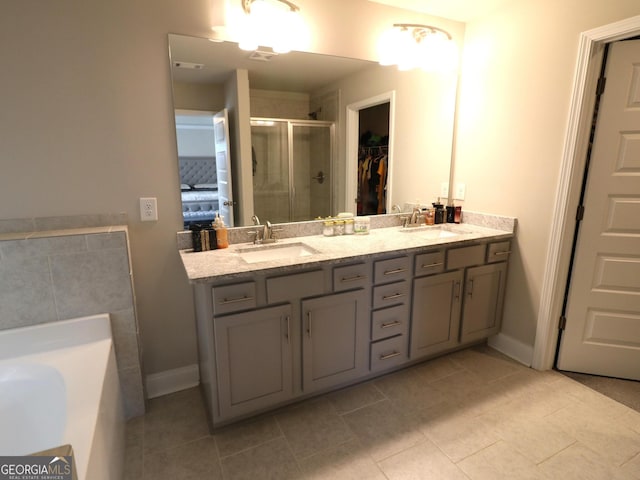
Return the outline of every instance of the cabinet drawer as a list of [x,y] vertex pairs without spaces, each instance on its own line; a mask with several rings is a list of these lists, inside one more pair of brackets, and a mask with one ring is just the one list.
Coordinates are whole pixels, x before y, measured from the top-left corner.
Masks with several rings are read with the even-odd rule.
[[447,269],[451,270],[470,266],[481,265],[485,263],[485,257],[486,245],[484,244],[447,250]]
[[407,334],[409,321],[408,312],[408,304],[404,304],[372,312],[372,320],[371,339],[374,341],[400,334]]
[[416,255],[414,264],[415,276],[430,275],[444,271],[445,258],[444,257],[444,251],[440,251],[432,252]]
[[256,287],[255,282],[247,282],[237,284],[212,287],[213,309],[215,315],[219,315],[244,310],[251,309],[256,307]]
[[408,278],[410,274],[410,262],[409,257],[405,256],[377,261],[374,264],[374,283],[376,284],[393,282],[394,281],[403,280]]
[[510,253],[510,241],[506,241],[502,242],[498,242],[489,244],[488,248],[487,257],[487,263],[491,263],[508,260]]
[[267,302],[270,304],[290,301],[296,299],[320,295],[324,293],[324,275],[322,270],[308,272],[288,275],[279,277],[269,278],[266,280]]
[[370,264],[365,264],[360,264],[337,267],[333,269],[333,289],[335,292],[365,287],[369,285],[370,281]]
[[405,281],[401,281],[395,283],[379,286],[373,288],[373,299],[372,303],[374,309],[400,304],[408,303],[409,299],[409,282]]
[[383,370],[390,367],[400,365],[407,361],[407,337],[403,335],[399,335],[388,339],[375,342],[371,344],[371,357],[370,359],[372,371]]

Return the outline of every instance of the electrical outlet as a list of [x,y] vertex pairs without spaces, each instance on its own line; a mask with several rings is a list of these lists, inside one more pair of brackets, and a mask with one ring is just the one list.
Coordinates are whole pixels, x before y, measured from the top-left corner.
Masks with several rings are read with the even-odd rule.
[[456,183],[455,186],[455,192],[454,199],[459,200],[464,200],[466,191],[466,185],[463,183]]
[[449,193],[449,183],[447,182],[442,182],[441,185],[440,197],[448,197]]
[[147,197],[145,198],[140,198],[140,211],[141,221],[158,221],[157,203],[157,199],[154,197]]

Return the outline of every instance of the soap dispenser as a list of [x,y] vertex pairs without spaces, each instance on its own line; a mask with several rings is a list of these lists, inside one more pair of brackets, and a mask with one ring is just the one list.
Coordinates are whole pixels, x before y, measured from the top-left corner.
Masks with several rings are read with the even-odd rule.
[[441,202],[440,204],[440,199],[439,197],[437,202],[433,202],[432,204],[435,209],[435,224],[440,224],[444,223],[445,219],[445,213],[444,206]]
[[216,217],[213,223],[213,228],[215,229],[217,248],[226,248],[229,246],[228,237],[228,232],[226,227],[224,223],[223,217],[216,213]]

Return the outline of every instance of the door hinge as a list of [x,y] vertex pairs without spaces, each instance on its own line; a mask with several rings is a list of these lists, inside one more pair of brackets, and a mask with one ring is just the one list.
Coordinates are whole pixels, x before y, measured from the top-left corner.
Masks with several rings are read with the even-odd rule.
[[599,96],[603,94],[605,89],[606,81],[606,77],[600,77],[598,80],[596,91],[596,95]]
[[567,322],[566,316],[562,315],[559,320],[559,330],[564,330],[566,326],[566,320]]
[[577,221],[582,221],[584,217],[585,208],[584,205],[579,205],[577,209],[576,218]]

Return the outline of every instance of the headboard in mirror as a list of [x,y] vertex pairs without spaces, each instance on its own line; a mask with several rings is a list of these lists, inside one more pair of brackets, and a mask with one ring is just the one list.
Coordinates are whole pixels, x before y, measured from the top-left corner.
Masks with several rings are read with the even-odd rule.
[[[190,208],[185,199],[209,191],[211,208],[232,208],[236,226],[250,225],[252,215],[274,222],[306,220],[347,210],[359,214],[387,213],[394,204],[433,201],[440,193],[440,184],[449,180],[456,90],[456,74],[439,74],[420,71],[400,71],[395,67],[384,67],[369,61],[302,52],[275,55],[269,51],[245,52],[232,42],[212,42],[206,39],[170,34],[169,40],[174,102],[178,140],[178,164],[182,174],[184,164],[207,160],[219,183],[229,190],[229,202],[218,202],[217,189],[195,189],[194,184],[210,183],[181,177],[181,182],[191,193],[182,192],[186,224]],[[226,109],[228,116],[228,171],[215,156],[212,115]],[[209,142],[207,154],[196,146]]]

